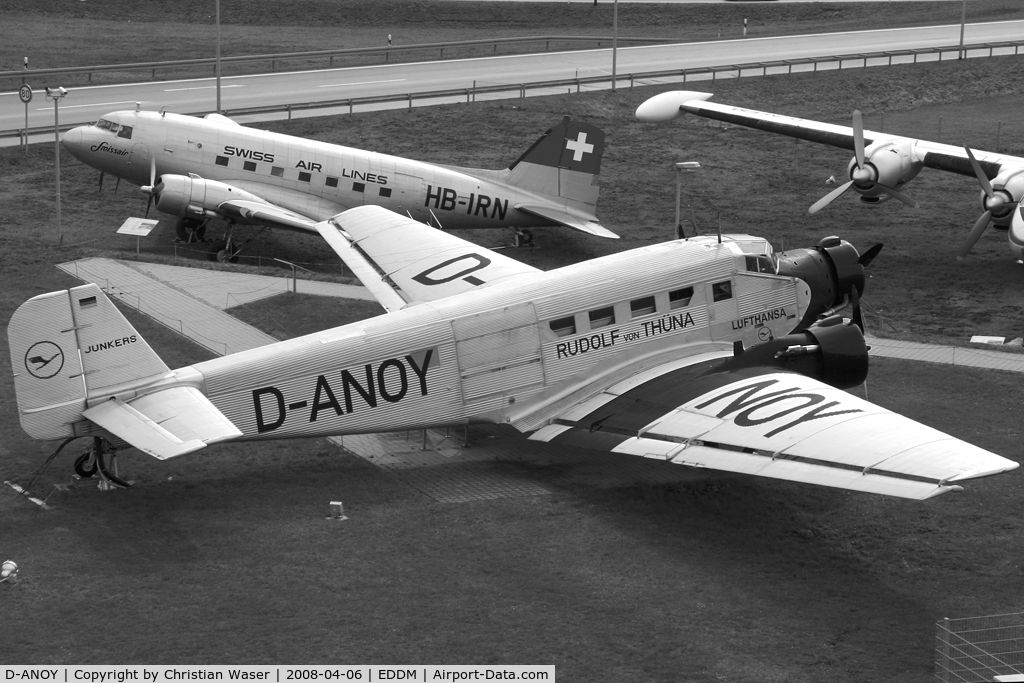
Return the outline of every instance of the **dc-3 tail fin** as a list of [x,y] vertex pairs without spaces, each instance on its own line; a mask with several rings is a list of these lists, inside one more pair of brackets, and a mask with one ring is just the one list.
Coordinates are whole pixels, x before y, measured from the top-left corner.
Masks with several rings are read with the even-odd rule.
[[567,116],[562,122],[546,132],[509,168],[508,183],[549,198],[557,197],[555,207],[548,201],[535,203],[525,202],[518,204],[516,208],[601,237],[616,238],[615,234],[602,227],[596,219],[596,208],[599,192],[599,172],[604,151],[605,133],[590,123],[571,121]]
[[34,297],[20,306],[10,320],[8,335],[19,415],[23,429],[34,438],[44,440],[93,435],[110,434],[160,459],[200,449],[208,443],[242,435],[196,387],[174,383],[174,374],[96,284],[90,284]]

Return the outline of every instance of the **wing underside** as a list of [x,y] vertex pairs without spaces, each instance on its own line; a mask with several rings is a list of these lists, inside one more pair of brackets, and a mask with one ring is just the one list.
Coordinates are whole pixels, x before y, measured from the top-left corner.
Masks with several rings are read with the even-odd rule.
[[923,500],[958,488],[957,482],[1013,470],[1018,464],[803,375],[767,368],[736,373],[717,373],[713,370],[720,361],[705,362],[646,373],[643,377],[621,380],[571,405],[529,437],[535,440],[555,442],[668,461],[673,463]]

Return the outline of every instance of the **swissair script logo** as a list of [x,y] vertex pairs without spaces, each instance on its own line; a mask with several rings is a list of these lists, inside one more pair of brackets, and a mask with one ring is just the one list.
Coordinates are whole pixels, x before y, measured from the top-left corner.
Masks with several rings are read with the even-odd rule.
[[59,346],[52,342],[44,341],[32,345],[25,354],[25,367],[32,376],[41,379],[48,379],[59,373],[63,366],[64,356]]

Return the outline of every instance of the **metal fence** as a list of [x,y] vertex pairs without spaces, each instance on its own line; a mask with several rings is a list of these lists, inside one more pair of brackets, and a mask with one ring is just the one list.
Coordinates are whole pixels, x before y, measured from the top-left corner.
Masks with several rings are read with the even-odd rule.
[[1018,613],[955,619],[944,618],[936,624],[935,666],[935,678],[944,683],[966,683],[995,681],[995,676],[1024,673],[1024,612]]

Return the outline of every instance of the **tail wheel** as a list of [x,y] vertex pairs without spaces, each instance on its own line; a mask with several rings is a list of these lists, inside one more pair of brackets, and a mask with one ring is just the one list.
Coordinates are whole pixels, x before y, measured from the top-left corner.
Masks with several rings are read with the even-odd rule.
[[95,475],[98,470],[97,460],[93,458],[90,463],[91,452],[86,452],[77,458],[74,463],[74,469],[77,474],[83,478],[89,478]]

